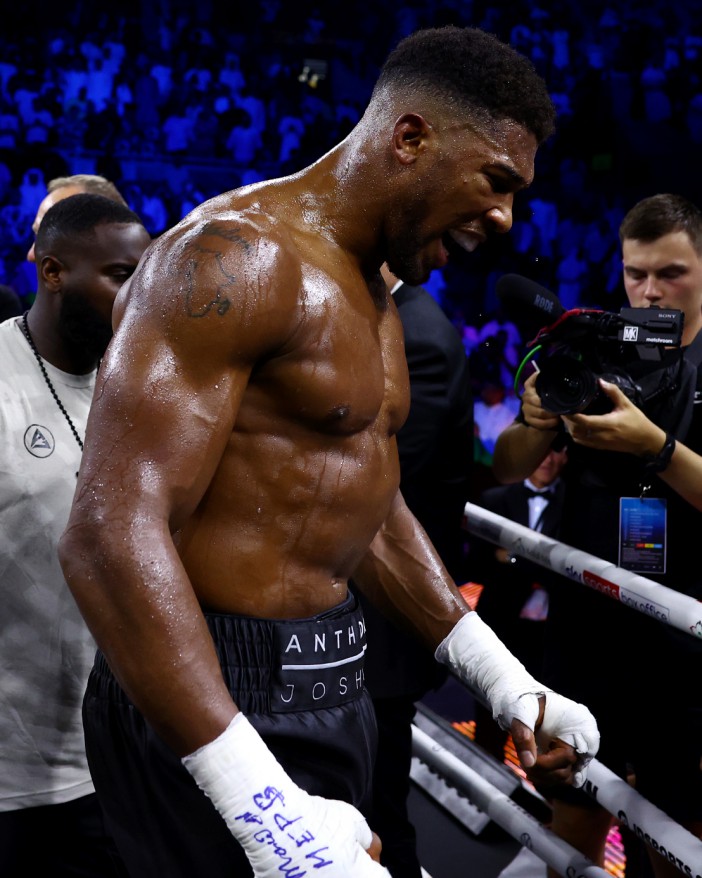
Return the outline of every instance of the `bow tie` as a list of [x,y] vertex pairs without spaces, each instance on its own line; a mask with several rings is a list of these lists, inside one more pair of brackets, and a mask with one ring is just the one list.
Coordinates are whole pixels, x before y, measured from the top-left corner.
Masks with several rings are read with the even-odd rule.
[[532,489],[525,485],[524,488],[528,498],[536,497],[541,498],[545,500],[550,500],[553,495],[553,489],[549,488],[546,488],[540,491]]

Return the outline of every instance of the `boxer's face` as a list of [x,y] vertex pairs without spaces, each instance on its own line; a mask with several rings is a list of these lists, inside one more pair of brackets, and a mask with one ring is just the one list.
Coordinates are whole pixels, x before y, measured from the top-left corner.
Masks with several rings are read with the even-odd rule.
[[473,125],[464,121],[444,125],[427,123],[421,143],[411,161],[407,160],[407,177],[403,194],[389,214],[386,231],[387,263],[391,271],[407,283],[416,284],[426,282],[432,270],[446,266],[452,252],[459,250],[471,252],[491,235],[508,232],[512,224],[512,210],[515,193],[529,185],[532,181],[537,143],[533,135],[512,121],[505,120],[487,125]]

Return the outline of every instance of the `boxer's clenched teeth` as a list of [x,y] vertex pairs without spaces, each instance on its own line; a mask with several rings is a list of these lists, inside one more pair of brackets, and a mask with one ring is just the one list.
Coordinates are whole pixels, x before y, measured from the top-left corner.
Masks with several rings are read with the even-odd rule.
[[464,250],[469,253],[474,251],[478,245],[483,240],[482,236],[474,232],[468,232],[456,229],[452,229],[447,233],[447,237],[459,245]]

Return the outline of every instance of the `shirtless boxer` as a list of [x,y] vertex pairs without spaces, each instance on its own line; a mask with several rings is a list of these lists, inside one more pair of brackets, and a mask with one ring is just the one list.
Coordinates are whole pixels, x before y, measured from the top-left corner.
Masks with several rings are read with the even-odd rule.
[[419,32],[403,41],[387,60],[363,118],[345,140],[301,173],[226,193],[207,202],[153,244],[115,307],[115,337],[100,372],[74,508],[59,551],[66,577],[101,649],[85,700],[86,734],[94,779],[120,849],[133,875],[238,876],[242,848],[256,876],[384,876],[362,813],[370,786],[374,741],[372,706],[362,684],[363,618],[346,590],[349,576],[385,611],[412,628],[450,666],[485,693],[501,723],[510,727],[525,768],[578,784],[599,743],[596,725],[587,708],[549,692],[529,675],[466,604],[401,496],[395,435],[408,413],[409,389],[400,318],[378,270],[384,261],[406,283],[420,284],[445,263],[453,245],[470,251],[492,233],[509,231],[514,194],[531,182],[537,145],[552,132],[553,109],[543,82],[527,60],[491,36],[473,29],[447,28]]

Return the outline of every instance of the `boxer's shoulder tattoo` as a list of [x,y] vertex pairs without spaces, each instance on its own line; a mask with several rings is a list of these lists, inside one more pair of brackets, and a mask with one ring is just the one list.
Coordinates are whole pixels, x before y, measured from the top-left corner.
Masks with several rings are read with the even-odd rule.
[[[219,219],[213,219],[204,223],[201,229],[198,237],[201,242],[205,239],[215,239],[219,238],[225,241],[239,246],[247,253],[252,247],[251,241],[243,234],[241,225]],[[205,244],[201,244],[206,249],[210,249]]]
[[222,263],[222,254],[206,254],[210,259],[214,256],[216,268],[214,272],[214,279],[208,281],[206,288],[194,281],[198,266],[198,259],[190,259],[185,271],[186,279],[185,289],[186,301],[186,310],[189,317],[198,318],[204,317],[213,311],[222,316],[226,314],[231,305],[231,299],[229,294],[236,280],[236,276],[227,272]]
[[207,230],[220,237],[234,244],[240,245],[245,252],[250,251],[252,246],[251,241],[242,236],[239,229],[230,227],[228,224],[219,224],[211,223]]
[[[204,317],[213,311],[221,316],[226,314],[232,303],[231,295],[239,277],[225,266],[226,255],[225,246],[218,248],[213,245],[212,238],[219,238],[236,245],[248,254],[252,243],[242,236],[239,228],[220,221],[213,221],[206,224],[199,236],[187,244],[184,251],[187,258],[185,274],[186,278],[185,292],[186,296],[186,310],[189,317],[198,318]],[[209,267],[206,284],[197,279],[198,268],[206,263]],[[204,243],[204,236],[208,237],[208,243]]]

